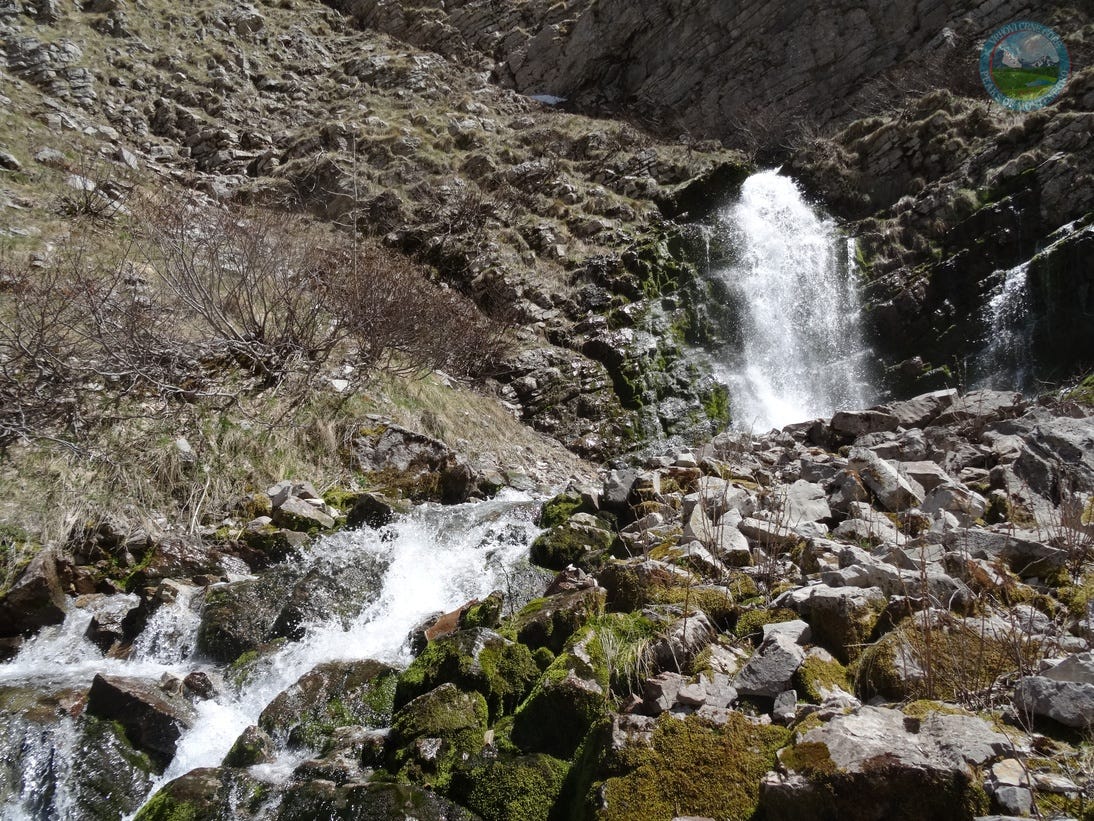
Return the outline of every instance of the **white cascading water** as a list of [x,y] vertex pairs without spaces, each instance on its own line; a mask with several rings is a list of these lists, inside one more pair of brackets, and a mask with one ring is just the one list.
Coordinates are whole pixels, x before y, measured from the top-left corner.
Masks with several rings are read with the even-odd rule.
[[987,328],[987,335],[978,363],[980,374],[977,387],[1020,390],[1027,388],[1031,375],[1031,357],[1032,327],[1029,309],[1028,274],[1029,260],[1004,272],[1000,283],[984,307],[983,319]]
[[[240,733],[254,722],[273,698],[319,664],[327,661],[373,659],[404,667],[411,659],[407,635],[431,613],[449,611],[474,598],[482,598],[499,588],[514,607],[522,604],[509,588],[514,569],[527,557],[529,545],[538,531],[532,521],[538,505],[527,496],[509,491],[490,501],[447,507],[424,505],[382,529],[345,530],[315,543],[301,560],[305,566],[320,561],[327,567],[348,567],[371,561],[383,568],[379,594],[366,602],[347,626],[337,614],[306,626],[304,638],[272,653],[237,693],[227,686],[216,698],[198,703],[198,720],[180,739],[176,755],[148,795],[168,781],[198,767],[218,766]],[[157,611],[127,660],[108,659],[83,636],[94,611],[72,606],[64,625],[45,629],[11,661],[0,666],[0,689],[33,688],[41,694],[87,689],[96,672],[158,681],[165,673],[183,677],[194,669],[218,673],[216,666],[192,655],[199,621],[200,597],[195,588]],[[0,758],[19,757],[22,767],[2,799],[0,818],[10,821],[76,817],[65,771],[56,765],[79,755],[73,721],[65,718],[40,728],[9,720],[7,737],[0,735]],[[286,779],[297,761],[287,754],[276,764],[254,769],[254,775],[272,780]]]
[[730,289],[738,309],[737,347],[728,353],[720,374],[730,389],[732,413],[739,427],[761,431],[832,414],[835,410],[866,407],[871,399],[865,364],[868,353],[862,338],[854,265],[854,241],[840,235],[833,220],[823,218],[806,202],[794,181],[771,170],[752,175],[743,185],[739,201],[720,214],[721,226],[739,252],[738,261],[714,272]]

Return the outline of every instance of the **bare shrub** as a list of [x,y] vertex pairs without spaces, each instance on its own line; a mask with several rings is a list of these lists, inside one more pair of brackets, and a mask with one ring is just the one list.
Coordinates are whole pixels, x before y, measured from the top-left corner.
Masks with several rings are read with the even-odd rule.
[[347,363],[353,388],[381,369],[406,374],[441,368],[458,375],[478,375],[489,369],[500,353],[505,329],[482,315],[470,300],[430,281],[428,271],[392,250],[357,242],[292,215],[260,210],[194,206],[176,198],[141,204],[133,223],[134,241],[114,247],[93,234],[72,237],[43,267],[5,265],[6,295],[0,296],[0,449],[20,438],[55,438],[72,446],[90,429],[129,416],[171,415],[184,403],[214,400],[225,406],[244,394],[279,388],[284,393],[306,393],[325,368]]

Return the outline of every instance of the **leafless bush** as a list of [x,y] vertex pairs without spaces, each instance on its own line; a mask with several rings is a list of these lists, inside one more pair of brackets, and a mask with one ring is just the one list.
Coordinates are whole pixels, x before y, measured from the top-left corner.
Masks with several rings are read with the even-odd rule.
[[74,237],[42,267],[5,265],[6,296],[0,297],[0,449],[20,438],[54,437],[71,445],[80,440],[89,426],[107,424],[123,415],[165,415],[182,403],[213,399],[230,404],[240,393],[279,388],[307,391],[336,354],[361,380],[382,369],[404,373],[441,368],[458,375],[478,374],[489,368],[500,351],[504,329],[479,313],[473,302],[430,281],[426,269],[389,250],[326,231],[290,215],[265,211],[198,207],[171,198],[139,207],[134,242],[124,247],[107,247],[90,237]]

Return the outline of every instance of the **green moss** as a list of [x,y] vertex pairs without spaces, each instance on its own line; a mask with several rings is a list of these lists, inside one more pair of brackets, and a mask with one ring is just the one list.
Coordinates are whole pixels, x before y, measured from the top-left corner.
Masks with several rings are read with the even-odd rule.
[[395,695],[395,706],[400,706],[446,682],[451,682],[462,690],[478,692],[485,698],[493,718],[513,710],[540,674],[540,670],[528,647],[508,640],[490,631],[478,629],[460,631],[432,642],[399,677]]
[[988,632],[975,630],[963,622],[956,621],[926,628],[913,616],[865,650],[852,667],[857,695],[864,700],[878,695],[897,701],[908,699],[935,699],[958,703],[988,688],[1001,676],[1014,674],[1033,667],[1037,648],[1029,644],[1001,639]]
[[557,801],[569,768],[569,763],[546,755],[538,754],[490,762],[458,775],[452,791],[453,796],[486,821],[547,821]]
[[762,629],[764,625],[792,621],[798,619],[799,615],[793,611],[783,608],[760,608],[745,612],[740,617],[734,631],[739,638],[747,638],[757,642],[762,636]]
[[199,817],[197,809],[190,803],[177,800],[167,791],[159,791],[137,814],[134,821],[198,821]]
[[605,527],[597,526],[587,523],[580,523],[570,519],[538,536],[531,546],[530,558],[533,563],[552,569],[561,570],[571,564],[587,570],[596,569],[603,561],[615,538],[613,533]]
[[955,705],[927,699],[920,699],[901,706],[901,711],[909,717],[922,719],[933,713],[938,713],[946,715],[973,715],[968,711]]
[[784,749],[779,756],[779,761],[785,767],[796,772],[812,777],[834,774],[838,769],[832,759],[827,745],[821,742],[802,742]]
[[689,587],[675,586],[658,591],[655,597],[655,602],[669,604],[687,604],[690,611],[699,610],[708,616],[714,624],[723,629],[729,628],[737,620],[738,608],[737,604],[729,589],[702,585]]
[[537,524],[545,529],[549,529],[560,525],[574,514],[583,510],[582,498],[577,492],[567,491],[556,496],[545,502],[537,518]]
[[1060,587],[1057,591],[1057,597],[1067,608],[1070,615],[1077,617],[1084,616],[1091,603],[1094,602],[1094,570],[1083,576],[1077,583]]
[[742,715],[731,713],[725,726],[711,726],[694,716],[681,720],[664,715],[658,722],[649,747],[631,746],[620,752],[610,766],[623,772],[604,781],[600,788],[603,804],[596,816],[601,821],[629,821],[640,818],[646,821],[667,821],[681,815],[704,816],[732,821],[752,818],[757,811],[760,779],[774,766],[776,751],[789,740],[790,731],[779,727],[754,725]]
[[799,697],[809,702],[818,704],[824,701],[826,693],[838,688],[846,692],[852,692],[853,688],[845,667],[836,660],[827,661],[812,655],[807,657],[795,673],[793,679],[793,687],[797,690]]
[[512,739],[524,752],[543,752],[559,758],[569,758],[593,725],[608,712],[611,675],[603,644],[591,624],[569,642],[566,649],[552,662],[515,713]]
[[1065,398],[1069,400],[1092,406],[1094,406],[1094,372],[1084,378],[1075,388],[1068,392]]
[[[483,748],[488,715],[487,705],[481,694],[462,692],[449,682],[408,703],[394,716],[389,741],[388,768],[402,778],[442,790],[451,782],[454,767],[472,756],[477,756]],[[422,745],[417,742],[435,739]]]
[[703,408],[706,418],[720,427],[726,427],[731,421],[731,411],[728,391],[723,385],[715,385],[703,398]]
[[495,591],[482,601],[469,607],[461,615],[459,621],[460,629],[471,629],[479,627],[494,628],[500,624],[504,599],[500,592]]

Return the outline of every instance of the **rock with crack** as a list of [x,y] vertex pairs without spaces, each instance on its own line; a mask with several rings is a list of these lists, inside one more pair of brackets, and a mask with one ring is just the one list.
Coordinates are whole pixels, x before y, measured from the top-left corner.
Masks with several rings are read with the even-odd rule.
[[763,697],[773,699],[790,688],[794,675],[805,659],[805,649],[784,632],[774,631],[765,638],[744,667],[736,676],[733,684],[740,695]]
[[1048,718],[1065,726],[1085,730],[1094,727],[1094,652],[1086,652],[1068,658],[1037,676],[1026,676],[1015,685],[1014,704],[1020,714]]

